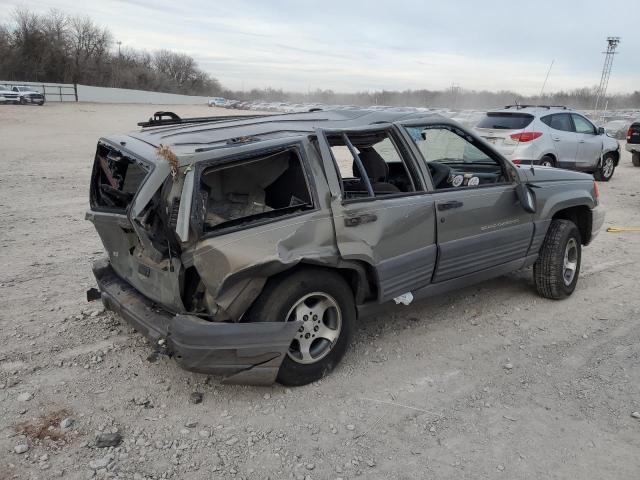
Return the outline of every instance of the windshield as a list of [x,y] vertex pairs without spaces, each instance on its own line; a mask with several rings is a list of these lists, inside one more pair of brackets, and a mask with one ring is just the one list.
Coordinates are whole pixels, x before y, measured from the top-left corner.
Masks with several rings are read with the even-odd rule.
[[523,129],[531,123],[534,117],[532,115],[524,113],[500,112],[490,112],[477,124],[476,128],[497,129],[507,129],[514,130]]
[[452,129],[444,127],[439,127],[407,126],[406,130],[420,151],[425,161],[429,163],[434,162],[448,164],[461,164],[470,163],[495,165],[495,161],[491,159],[484,153],[466,139],[464,133],[456,129]]

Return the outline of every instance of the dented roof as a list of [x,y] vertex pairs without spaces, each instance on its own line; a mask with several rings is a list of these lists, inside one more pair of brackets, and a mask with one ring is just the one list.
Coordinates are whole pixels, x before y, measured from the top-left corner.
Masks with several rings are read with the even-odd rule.
[[194,123],[181,123],[147,127],[129,134],[129,136],[153,146],[166,145],[179,147],[184,153],[185,147],[192,147],[193,151],[233,139],[240,139],[246,137],[258,137],[267,135],[271,138],[283,137],[301,134],[306,135],[318,128],[332,129],[355,128],[378,124],[386,124],[402,120],[418,119],[447,120],[438,115],[421,113],[379,112],[350,110],[346,111],[320,111],[316,112],[244,117],[240,116],[218,120],[213,116],[210,121]]

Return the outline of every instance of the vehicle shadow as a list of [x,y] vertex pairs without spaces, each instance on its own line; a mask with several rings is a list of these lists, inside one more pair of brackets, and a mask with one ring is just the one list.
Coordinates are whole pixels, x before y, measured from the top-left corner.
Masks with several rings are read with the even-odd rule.
[[460,305],[460,316],[464,315],[464,310],[475,309],[480,313],[485,307],[503,303],[510,300],[517,300],[520,296],[527,304],[533,299],[539,298],[535,290],[531,268],[522,270],[441,295],[416,300],[408,306],[397,305],[392,301],[380,306],[379,310],[375,313],[359,319],[358,328],[360,334],[367,334],[369,330],[373,331],[378,330],[389,321],[390,317],[395,321],[413,323],[417,321],[432,322],[438,322],[450,319],[452,306]]

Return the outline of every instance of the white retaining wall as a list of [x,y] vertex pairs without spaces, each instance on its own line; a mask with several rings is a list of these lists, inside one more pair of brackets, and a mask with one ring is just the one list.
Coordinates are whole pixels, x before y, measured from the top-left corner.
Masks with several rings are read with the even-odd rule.
[[[77,87],[79,101],[101,103],[128,103],[151,104],[198,104],[205,105],[210,97],[184,95],[117,88],[99,87],[82,85],[78,84]],[[6,81],[0,80],[0,85],[23,85],[33,87],[35,91],[43,92],[43,85],[47,85],[46,92],[46,101],[75,101],[74,96],[65,95],[61,97],[57,88],[50,88],[61,86],[63,94],[73,94],[73,84],[65,84],[34,82],[24,82]]]
[[101,103],[130,103],[153,104],[199,104],[203,105],[207,103],[208,97],[180,95],[176,94],[135,90],[78,85],[78,100],[81,101]]

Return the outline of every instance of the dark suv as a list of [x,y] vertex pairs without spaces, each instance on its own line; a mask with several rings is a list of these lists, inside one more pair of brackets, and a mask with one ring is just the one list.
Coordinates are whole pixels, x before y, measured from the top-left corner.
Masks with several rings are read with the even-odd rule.
[[379,112],[341,111],[264,116],[184,119],[161,111],[137,132],[99,139],[91,182],[89,219],[94,223],[109,257],[93,266],[102,301],[188,370],[225,374],[230,382],[304,384],[320,378],[338,363],[347,349],[357,317],[377,311],[382,303],[408,304],[414,299],[436,295],[532,265],[536,287],[542,296],[558,300],[573,293],[579,276],[582,246],[590,243],[604,221],[596,184],[590,175],[565,170],[513,165],[478,137],[445,118],[433,115]]

